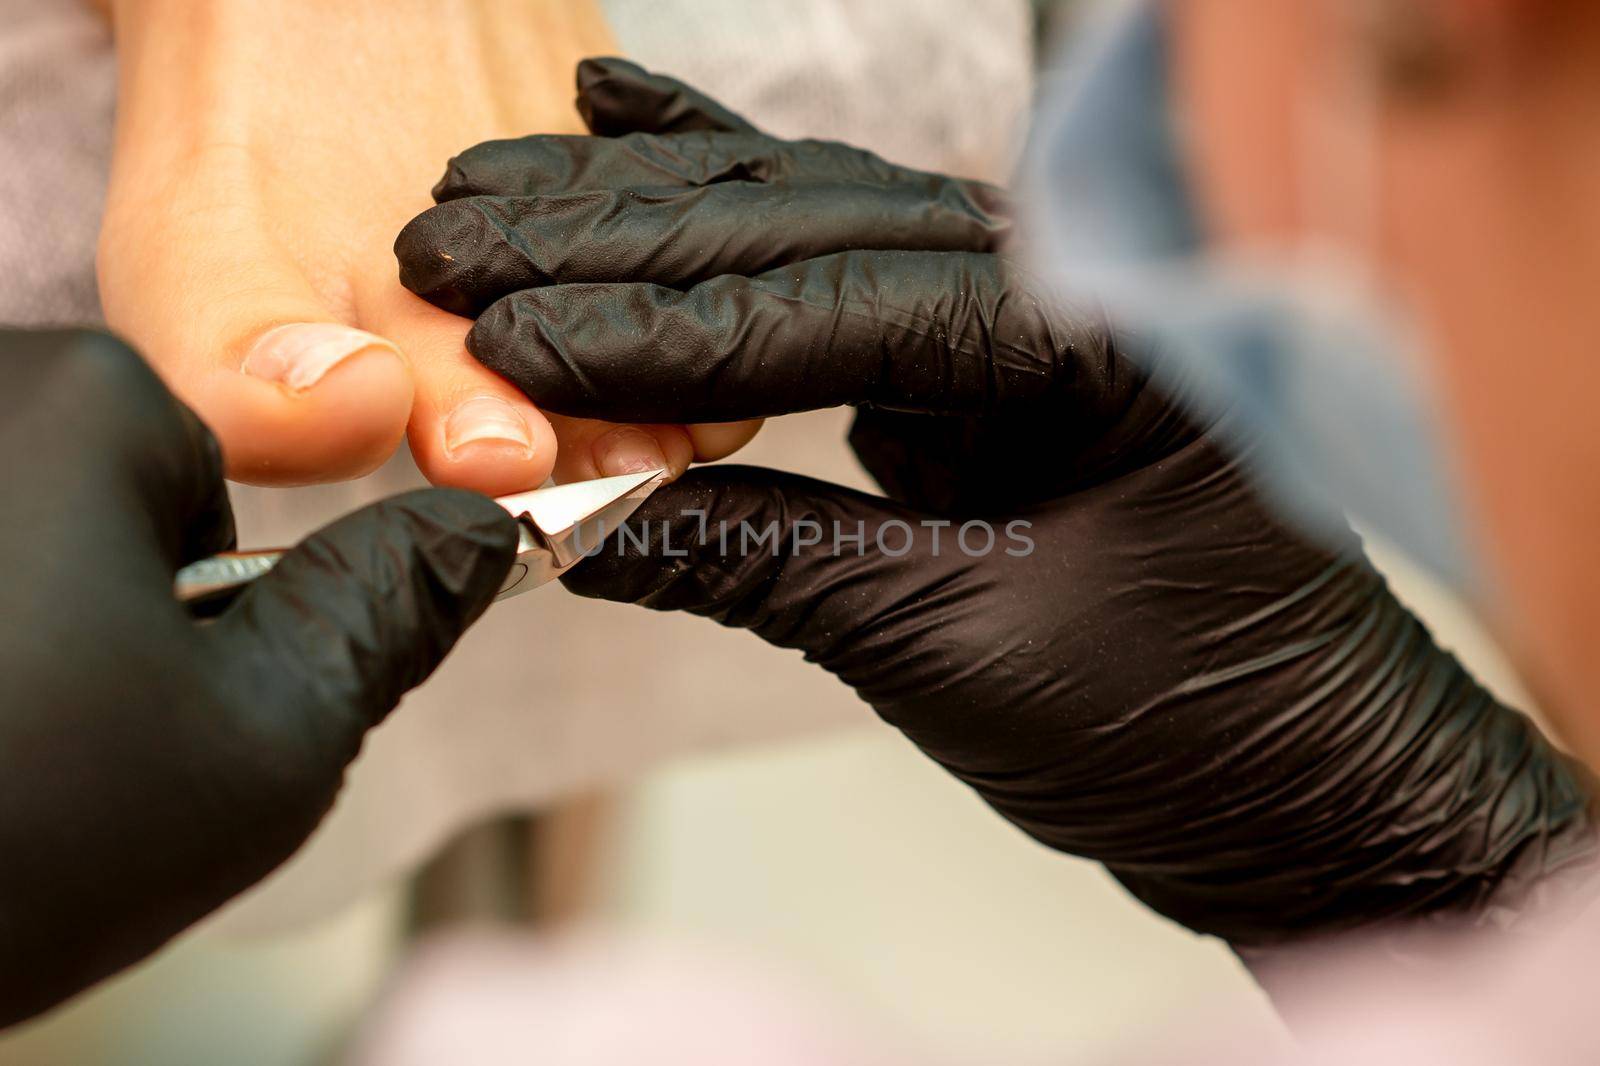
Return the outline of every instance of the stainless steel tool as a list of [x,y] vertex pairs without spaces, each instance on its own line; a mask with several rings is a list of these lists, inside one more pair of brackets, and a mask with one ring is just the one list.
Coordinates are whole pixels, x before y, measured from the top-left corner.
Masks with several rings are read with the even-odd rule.
[[[662,469],[555,486],[496,499],[518,522],[520,533],[517,556],[496,598],[503,599],[529,590],[556,578],[600,546],[668,476]],[[272,569],[288,549],[267,549],[223,553],[188,564],[175,575],[175,595],[197,615],[216,613],[248,585]]]

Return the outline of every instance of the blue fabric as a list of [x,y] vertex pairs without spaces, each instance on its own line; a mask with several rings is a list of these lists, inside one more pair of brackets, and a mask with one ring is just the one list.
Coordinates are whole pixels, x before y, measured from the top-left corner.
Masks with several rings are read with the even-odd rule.
[[1370,298],[1337,297],[1322,277],[1297,285],[1292,271],[1248,271],[1208,257],[1202,219],[1189,193],[1179,128],[1170,101],[1162,24],[1154,7],[1139,6],[1080,38],[1058,77],[1041,86],[1041,108],[1020,180],[1038,269],[1071,297],[1096,299],[1136,342],[1133,347],[1160,384],[1199,412],[1218,419],[1218,429],[1288,517],[1315,535],[1342,523],[1345,513],[1457,586],[1472,586],[1474,573],[1451,475],[1415,360],[1419,343],[1402,318]]

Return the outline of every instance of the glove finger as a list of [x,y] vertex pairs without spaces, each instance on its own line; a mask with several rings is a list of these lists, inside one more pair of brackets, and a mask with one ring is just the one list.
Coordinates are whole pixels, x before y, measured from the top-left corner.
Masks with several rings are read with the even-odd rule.
[[847,682],[870,701],[884,694],[877,690],[885,664],[894,663],[896,684],[914,684],[922,664],[933,670],[953,654],[934,619],[967,614],[973,602],[960,579],[977,564],[943,538],[944,551],[931,550],[920,513],[843,487],[766,469],[729,465],[695,469],[646,500],[620,533],[561,579],[570,591],[583,596],[698,614],[730,627],[749,629],[776,646],[799,649]]
[[[955,179],[891,164],[870,152],[836,142],[811,140],[787,141],[752,132],[698,131],[662,135],[634,134],[613,138],[545,134],[480,143],[453,158],[432,194],[437,203],[472,196],[534,196],[593,190],[700,186],[732,181],[758,182],[803,181],[906,185],[935,197]],[[1009,214],[1009,200],[999,188],[975,181],[960,181],[972,199],[993,214]]]
[[467,341],[474,356],[558,413],[628,422],[715,422],[864,403],[922,412],[985,413],[1075,387],[1097,403],[1115,372],[1116,352],[1101,329],[1062,325],[1000,257],[978,253],[848,252],[799,263],[752,278],[727,274],[682,291],[650,284],[556,286],[519,292],[494,304],[478,319]]
[[132,400],[131,393],[145,390],[144,383],[127,382],[117,399],[145,415],[130,422],[118,441],[118,463],[127,474],[122,484],[141,494],[166,566],[159,576],[168,585],[176,569],[192,561],[234,547],[236,532],[224,474],[224,463],[219,441],[195,412],[169,392],[141,362],[132,374],[148,379],[148,389],[161,391],[161,396],[151,395],[147,404]]
[[[958,515],[1009,513],[1032,507],[1097,481],[1149,447],[1157,453],[1167,451],[1161,441],[1177,442],[1198,435],[1175,408],[1165,426],[1152,428],[1150,420],[1127,417],[1120,424],[1131,429],[1123,433],[1107,433],[1108,418],[1067,417],[1048,400],[1013,406],[1003,414],[991,416],[927,415],[865,406],[857,410],[847,439],[857,459],[887,497],[933,514]],[[1018,462],[1018,457],[1049,457],[1048,462]],[[1118,405],[1107,404],[1113,418]],[[1133,408],[1122,408],[1125,417]]]
[[236,546],[236,530],[224,476],[225,467],[220,445],[213,433],[188,406],[175,400],[186,443],[183,449],[195,458],[187,480],[189,488],[178,520],[181,524],[176,562],[180,566]]
[[[1054,479],[1041,464],[1015,462],[1019,455],[1070,455],[1070,446],[1060,439],[1068,427],[1046,410],[1031,418],[1022,413],[1000,418],[951,415],[927,415],[862,406],[854,416],[848,440],[857,459],[887,497],[931,513],[948,515],[998,513],[1041,502],[1059,491]],[[994,447],[1001,442],[1013,446],[1009,449]]]
[[420,490],[376,503],[341,519],[301,543],[249,589],[212,629],[232,669],[243,672],[234,682],[260,694],[267,707],[305,715],[308,708],[321,712],[312,723],[344,759],[352,757],[364,731],[384,717],[404,693],[423,681],[495,596],[516,552],[517,528],[507,513],[490,499],[457,490]]
[[592,134],[609,137],[635,132],[670,133],[704,130],[756,132],[755,126],[714,99],[674,78],[650,72],[630,61],[616,57],[584,58],[577,66],[577,109]]
[[646,190],[605,190],[537,197],[474,197],[446,202],[423,213],[402,231],[395,246],[404,286],[445,310],[472,317],[501,297],[520,290],[563,283],[645,281],[676,287],[727,274],[754,275],[787,264],[854,249],[993,251],[1010,231],[1010,220],[990,214],[968,194],[967,183],[947,178],[937,192],[906,186],[729,182],[701,187]]
[[[154,587],[166,586],[179,565],[232,546],[234,529],[217,441],[200,419],[171,393],[133,349],[109,334],[87,330],[0,331],[0,342],[15,395],[29,397],[0,425],[0,443],[11,456],[40,455],[49,461],[14,463],[8,476],[15,479],[18,521],[63,509],[77,518],[76,528],[87,538],[137,538],[153,549],[140,557],[148,568],[140,578]],[[63,478],[62,467],[74,454],[91,459]]]

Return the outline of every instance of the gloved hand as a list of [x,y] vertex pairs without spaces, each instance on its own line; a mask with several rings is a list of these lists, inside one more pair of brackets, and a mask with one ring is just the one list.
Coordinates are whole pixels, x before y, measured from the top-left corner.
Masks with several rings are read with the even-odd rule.
[[0,556],[9,561],[0,604],[0,1026],[30,1016],[140,958],[287,859],[329,809],[366,732],[431,671],[491,600],[513,557],[517,533],[509,515],[486,498],[456,491],[415,492],[354,513],[307,540],[211,624],[195,624],[172,595],[173,572],[184,562],[232,546],[233,528],[216,441],[129,349],[107,336],[84,332],[0,332],[0,361],[7,382],[0,404]]
[[[1266,507],[1206,426],[1154,389],[1119,337],[1090,309],[1064,307],[1006,253],[1005,197],[981,185],[904,170],[842,145],[765,138],[684,87],[614,60],[581,71],[582,104],[648,131],[611,140],[538,137],[477,147],[456,160],[444,184],[462,195],[417,220],[398,244],[409,285],[437,300],[483,310],[468,343],[474,354],[555,411],[623,420],[722,420],[848,404],[861,408],[852,442],[891,500],[767,470],[723,466],[694,472],[650,499],[631,522],[645,546],[625,536],[565,579],[576,593],[704,615],[803,653],[856,690],[877,712],[1025,832],[1053,848],[1100,860],[1143,901],[1193,929],[1223,936],[1244,953],[1381,921],[1431,915],[1476,916],[1553,871],[1593,864],[1593,825],[1581,772],[1547,745],[1529,722],[1488,695],[1392,596],[1351,535],[1334,549],[1305,542]],[[580,178],[604,192],[522,196]]]

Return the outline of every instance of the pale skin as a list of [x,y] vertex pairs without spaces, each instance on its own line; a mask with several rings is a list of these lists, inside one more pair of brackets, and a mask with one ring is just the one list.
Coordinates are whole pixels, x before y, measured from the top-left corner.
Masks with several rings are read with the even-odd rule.
[[[1178,0],[1168,6],[1176,81],[1189,126],[1190,163],[1217,240],[1235,246],[1284,247],[1311,231],[1336,240],[1368,262],[1380,280],[1414,307],[1431,337],[1430,363],[1497,594],[1488,611],[1570,744],[1600,765],[1600,555],[1594,548],[1600,525],[1600,328],[1593,293],[1600,271],[1600,7],[1582,0],[1395,0],[1363,5],[1337,0],[1244,3],[1239,0]],[[1308,140],[1336,145],[1343,135],[1363,136],[1372,161],[1368,224],[1359,230],[1312,194],[1330,178],[1306,169],[1340,167],[1341,152],[1308,150]]]
[[419,469],[432,481],[499,495],[534,487],[553,473],[562,481],[720,457],[743,445],[755,426],[619,427],[552,416],[471,358],[462,344],[470,323],[415,298],[399,285],[391,244],[402,225],[432,203],[428,193],[451,155],[481,140],[540,132],[584,132],[572,105],[574,64],[582,57],[617,51],[594,0],[132,0],[109,0],[119,60],[116,146],[97,266],[108,323],[145,353],[172,388],[206,419],[222,441],[230,477],[251,483],[287,485],[352,478],[377,468],[406,436]]

